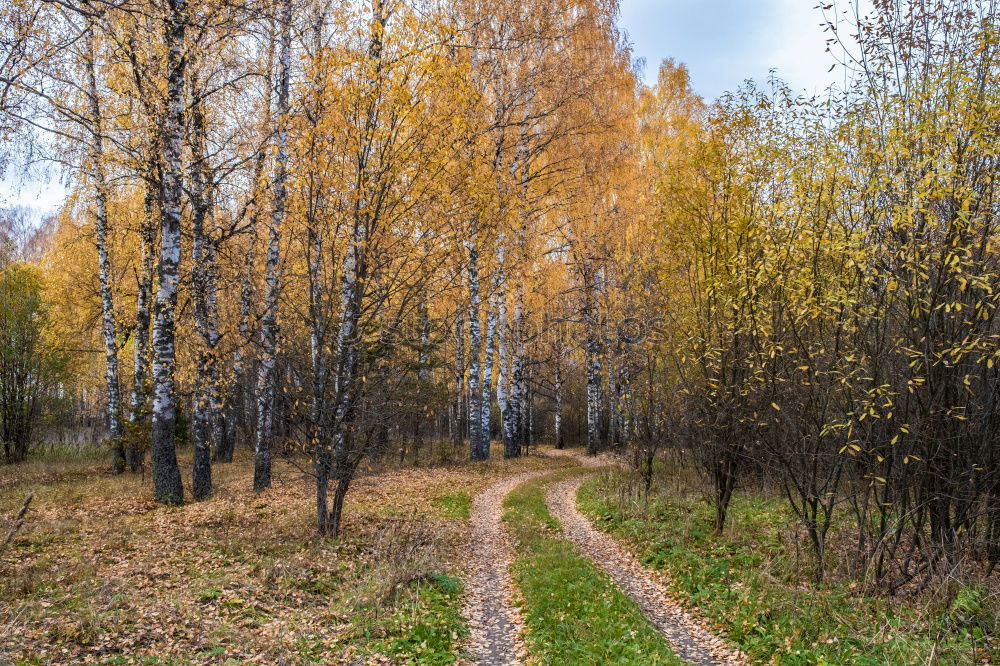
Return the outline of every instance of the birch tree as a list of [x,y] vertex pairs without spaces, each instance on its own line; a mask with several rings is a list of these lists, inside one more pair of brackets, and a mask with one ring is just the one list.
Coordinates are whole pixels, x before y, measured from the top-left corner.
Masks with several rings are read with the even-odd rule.
[[151,458],[156,500],[168,504],[183,503],[183,488],[176,455],[175,434],[176,408],[176,351],[175,328],[181,253],[181,220],[183,165],[183,133],[185,125],[185,60],[184,55],[186,28],[189,18],[187,0],[168,0],[168,12],[164,27],[164,40],[167,51],[166,64],[166,114],[163,143],[163,183],[161,197],[160,247],[158,265],[158,287],[155,301],[152,340],[152,413]]
[[276,110],[278,129],[275,138],[275,171],[273,183],[273,210],[270,220],[265,269],[266,288],[264,310],[261,325],[261,356],[256,387],[257,415],[255,458],[254,491],[260,491],[270,487],[272,460],[272,419],[274,407],[276,382],[275,373],[276,355],[279,341],[278,312],[281,283],[281,230],[284,221],[287,195],[289,99],[291,70],[292,12],[291,0],[284,0],[281,6],[278,57],[278,73],[276,83]]
[[95,213],[94,223],[95,241],[98,257],[103,337],[106,369],[107,421],[114,454],[113,467],[116,472],[124,472],[126,464],[123,437],[121,394],[119,381],[117,329],[111,283],[112,274],[108,249],[108,188],[105,171],[104,139],[102,113],[96,71],[97,50],[96,19],[88,16],[86,28],[84,62],[90,117],[87,124],[90,134],[90,178],[93,184]]

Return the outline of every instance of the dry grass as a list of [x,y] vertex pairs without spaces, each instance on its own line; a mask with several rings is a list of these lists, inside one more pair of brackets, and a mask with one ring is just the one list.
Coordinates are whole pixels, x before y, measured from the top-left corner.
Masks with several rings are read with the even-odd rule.
[[[459,573],[466,521],[444,510],[440,496],[470,496],[496,478],[517,471],[552,465],[543,459],[386,471],[366,470],[348,496],[343,541],[319,540],[313,529],[314,485],[291,464],[277,462],[274,488],[257,496],[251,492],[252,460],[244,453],[233,464],[214,467],[215,496],[209,501],[172,508],[153,504],[151,478],[134,475],[113,476],[105,467],[91,463],[31,464],[0,469],[0,515],[10,516],[28,491],[36,495],[24,527],[0,559],[0,661],[35,663],[137,663],[156,656],[158,663],[219,663],[229,659],[267,663],[350,662],[362,654],[371,635],[358,635],[356,617],[390,612],[399,590],[436,573]],[[182,457],[182,470],[190,469],[189,457]]]

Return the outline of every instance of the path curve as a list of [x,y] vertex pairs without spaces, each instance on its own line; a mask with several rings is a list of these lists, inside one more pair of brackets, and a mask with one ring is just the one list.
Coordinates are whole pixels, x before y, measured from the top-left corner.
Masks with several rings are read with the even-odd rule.
[[586,468],[596,469],[611,466],[623,466],[623,462],[620,457],[607,452],[596,455],[588,455],[577,450],[567,449],[551,449],[545,452],[548,457],[565,458],[571,458],[579,465]]
[[731,648],[688,614],[672,597],[668,589],[645,569],[634,556],[623,548],[612,538],[594,528],[587,517],[578,510],[576,504],[577,492],[582,482],[594,474],[591,473],[554,484],[547,494],[547,502],[550,512],[562,524],[564,536],[576,545],[580,552],[608,574],[630,598],[636,602],[646,616],[667,639],[678,656],[690,663],[700,665],[744,665],[749,663],[745,656]]
[[506,530],[502,522],[504,498],[517,486],[531,479],[551,473],[552,469],[523,473],[503,479],[491,485],[474,498],[471,509],[470,571],[464,614],[470,625],[469,648],[479,664],[494,666],[518,665],[522,663],[524,653],[522,639],[523,622],[513,600],[513,589],[509,572],[513,557],[513,550]]

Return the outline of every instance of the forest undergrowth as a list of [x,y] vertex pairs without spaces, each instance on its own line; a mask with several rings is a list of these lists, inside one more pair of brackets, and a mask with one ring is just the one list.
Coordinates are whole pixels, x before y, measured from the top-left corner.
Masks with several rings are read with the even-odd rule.
[[488,483],[507,474],[558,464],[536,456],[505,463],[500,455],[485,465],[459,464],[367,470],[352,486],[343,539],[318,538],[314,530],[313,482],[289,460],[276,464],[274,488],[254,495],[247,484],[254,471],[250,452],[239,454],[233,464],[216,466],[217,491],[210,500],[177,508],[153,503],[149,476],[113,475],[105,468],[87,463],[56,463],[46,471],[42,463],[4,468],[0,484],[0,515],[12,515],[28,492],[35,493],[27,522],[0,561],[0,662],[21,664],[48,663],[140,664],[241,663],[254,659],[268,663],[346,663],[359,658],[366,663],[449,663],[457,660],[466,630],[460,613],[463,534],[471,497]]
[[807,537],[784,498],[774,490],[751,489],[734,497],[728,524],[721,535],[714,530],[712,505],[690,478],[690,470],[659,468],[647,496],[642,483],[631,471],[607,470],[584,483],[579,494],[580,509],[602,530],[619,539],[649,567],[667,573],[672,590],[739,646],[754,663],[808,664],[958,664],[991,663],[996,660],[1000,590],[992,578],[985,583],[945,581],[921,592],[891,595],[863,594],[857,579],[846,570],[851,559],[850,516],[845,513],[831,537],[829,575],[823,583],[814,583]]

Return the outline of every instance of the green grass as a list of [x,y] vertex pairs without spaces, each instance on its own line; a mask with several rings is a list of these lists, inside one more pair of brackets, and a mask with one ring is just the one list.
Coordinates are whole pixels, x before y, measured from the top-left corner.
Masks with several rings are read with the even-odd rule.
[[440,516],[444,518],[465,520],[469,519],[471,512],[471,494],[467,491],[459,491],[440,495],[433,500]]
[[462,655],[458,647],[468,632],[461,614],[461,584],[458,579],[447,575],[438,574],[400,590],[390,613],[374,619],[367,619],[357,626],[358,635],[366,653],[388,656],[396,663],[413,664],[443,664],[456,663]]
[[986,606],[997,601],[972,588],[963,588],[948,608],[935,608],[932,603],[858,595],[856,584],[846,580],[816,586],[809,581],[812,566],[807,545],[796,549],[786,530],[795,522],[782,498],[737,496],[731,508],[729,528],[722,536],[713,533],[711,508],[697,496],[680,497],[662,487],[654,489],[647,508],[622,508],[618,492],[622,472],[608,472],[586,482],[580,491],[580,508],[604,530],[627,542],[648,566],[668,570],[677,595],[690,600],[713,623],[724,628],[733,642],[739,645],[755,663],[808,664],[970,664],[984,660],[983,636],[996,628],[995,607],[990,621]]
[[640,610],[607,576],[579,554],[571,543],[559,537],[557,521],[548,513],[544,497],[545,487],[553,481],[580,473],[579,469],[562,472],[523,484],[514,490],[505,501],[505,517],[518,544],[518,557],[513,566],[514,579],[521,590],[529,651],[541,664],[682,664],[659,633],[643,616]]

